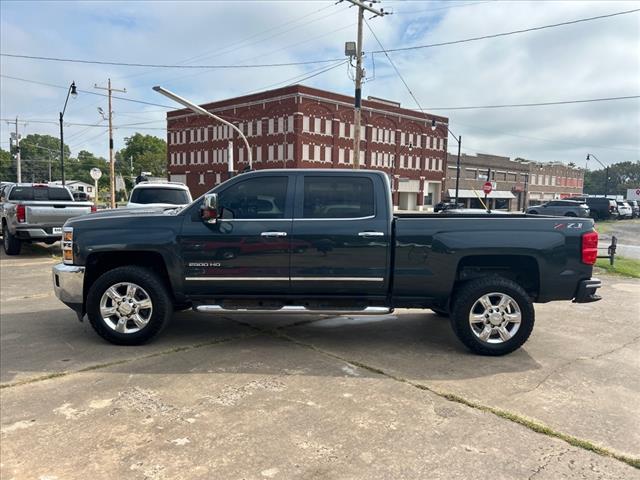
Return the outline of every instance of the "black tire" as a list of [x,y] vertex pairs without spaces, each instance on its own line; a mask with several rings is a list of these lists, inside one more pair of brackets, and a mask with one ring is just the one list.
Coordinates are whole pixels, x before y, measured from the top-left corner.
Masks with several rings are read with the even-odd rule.
[[3,230],[3,249],[7,255],[19,255],[21,250],[22,244],[20,240],[10,233],[10,231],[5,227]]
[[[171,318],[173,311],[172,301],[163,282],[156,274],[145,268],[134,266],[117,267],[101,275],[92,285],[87,296],[86,305],[88,318],[96,333],[109,342],[119,345],[139,345],[147,342],[161,331]],[[146,291],[152,303],[152,312],[147,324],[137,332],[131,333],[121,333],[114,330],[100,314],[100,302],[103,295],[110,287],[123,282],[134,283]]]
[[[507,354],[517,349],[525,343],[532,332],[535,321],[535,314],[532,301],[522,287],[510,280],[497,276],[491,276],[470,281],[462,286],[453,300],[451,312],[451,323],[454,333],[467,348],[476,354],[492,356],[498,356]],[[511,338],[500,343],[491,343],[481,340],[474,332],[469,319],[473,307],[480,298],[489,293],[505,294],[515,301],[520,310],[521,321],[517,330]],[[514,324],[510,324],[512,329]]]
[[450,316],[450,312],[444,309],[436,308],[431,307],[433,308],[430,308],[435,315],[440,317],[447,318]]

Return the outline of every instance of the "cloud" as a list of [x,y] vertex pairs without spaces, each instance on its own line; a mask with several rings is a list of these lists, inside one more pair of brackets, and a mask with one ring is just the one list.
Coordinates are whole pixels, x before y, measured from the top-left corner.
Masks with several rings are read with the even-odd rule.
[[[229,64],[303,61],[326,58],[343,58],[344,41],[355,39],[356,9],[332,2],[129,2],[4,2],[0,17],[0,40],[3,52],[75,58],[153,63]],[[423,107],[441,107],[532,102],[631,95],[640,93],[640,26],[638,13],[629,15],[490,40],[390,54]],[[627,101],[546,107],[433,112],[449,116],[452,131],[463,136],[463,149],[540,160],[583,163],[588,151],[608,162],[638,159],[640,147],[640,101]],[[440,42],[627,10],[636,4],[625,2],[479,2],[454,8],[447,2],[383,2],[383,6],[399,13],[369,21],[385,48]],[[0,68],[3,74],[64,86],[75,80],[80,89],[103,94],[92,87],[111,78],[115,87],[128,89],[124,97],[171,105],[170,101],[151,91],[152,85],[161,84],[199,102],[223,99],[305,75],[322,65],[275,68],[195,71],[137,68],[30,61],[2,57]],[[1,78],[0,116],[55,120],[64,102],[66,91]],[[416,105],[382,54],[366,54],[367,78],[363,94],[393,99],[412,109]],[[164,137],[165,116],[162,108],[114,100],[115,125],[143,122],[157,122],[115,130],[115,148],[122,148],[124,138],[137,130]],[[74,153],[84,148],[104,157],[108,156],[106,128],[67,126],[64,134]],[[94,124],[100,120],[96,107],[107,109],[105,98],[81,92],[67,107],[65,122]],[[342,66],[303,83],[347,94],[353,93],[353,83]],[[59,135],[57,124],[30,123],[25,132]],[[365,27],[365,53],[380,49]],[[6,148],[10,129],[4,121],[0,129],[1,147]],[[457,148],[451,139],[450,150]]]

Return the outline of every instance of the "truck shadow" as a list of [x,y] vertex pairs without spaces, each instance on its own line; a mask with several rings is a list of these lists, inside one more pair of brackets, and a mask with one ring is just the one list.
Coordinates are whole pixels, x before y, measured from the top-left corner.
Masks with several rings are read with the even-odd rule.
[[[302,351],[305,358],[327,355],[366,365],[408,378],[419,380],[459,379],[489,377],[502,373],[528,372],[542,368],[528,353],[525,347],[505,357],[483,357],[470,354],[455,338],[447,320],[428,313],[407,313],[377,317],[341,317],[325,318],[310,316],[283,319],[275,315],[250,318],[244,316],[235,318],[186,312],[177,314],[173,321],[157,339],[146,345],[134,347],[113,346],[96,335],[87,321],[79,324],[71,310],[60,310],[7,314],[2,316],[3,329],[0,339],[2,384],[12,383],[62,372],[71,372],[96,367],[105,367],[95,371],[149,374],[185,374],[210,372],[209,367],[218,365],[217,351],[241,350],[251,343],[251,365],[241,362],[235,368],[236,373],[288,375],[297,366],[295,361],[287,362],[288,352]],[[361,369],[361,376],[377,376],[373,370]],[[344,374],[339,370],[329,374],[339,376]],[[152,357],[153,361],[144,361],[145,357]]]
[[60,242],[56,242],[55,244],[49,245],[42,243],[23,243],[20,254],[15,256],[8,256],[4,251],[4,249],[0,248],[0,259],[5,261],[10,260],[17,260],[15,261],[33,259],[50,259],[54,257],[61,257],[61,251]]

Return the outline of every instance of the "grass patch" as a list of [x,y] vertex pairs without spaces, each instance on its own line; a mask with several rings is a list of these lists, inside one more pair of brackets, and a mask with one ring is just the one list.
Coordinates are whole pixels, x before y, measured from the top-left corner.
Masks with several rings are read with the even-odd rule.
[[608,234],[619,221],[617,220],[609,220],[605,221],[596,221],[595,226],[596,231],[600,234]]
[[614,265],[610,265],[608,259],[598,259],[595,266],[604,270],[609,273],[634,278],[640,278],[640,260],[626,258],[624,257],[616,256],[615,258]]

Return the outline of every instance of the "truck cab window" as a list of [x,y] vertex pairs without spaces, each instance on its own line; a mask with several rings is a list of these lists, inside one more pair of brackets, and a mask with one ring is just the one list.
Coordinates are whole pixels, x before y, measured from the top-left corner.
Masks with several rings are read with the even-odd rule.
[[366,217],[374,215],[374,199],[373,184],[370,178],[362,177],[322,177],[305,177],[304,183],[303,218],[355,218]]
[[219,194],[219,205],[222,209],[222,219],[280,219],[284,217],[288,177],[262,177],[247,180],[233,185]]

